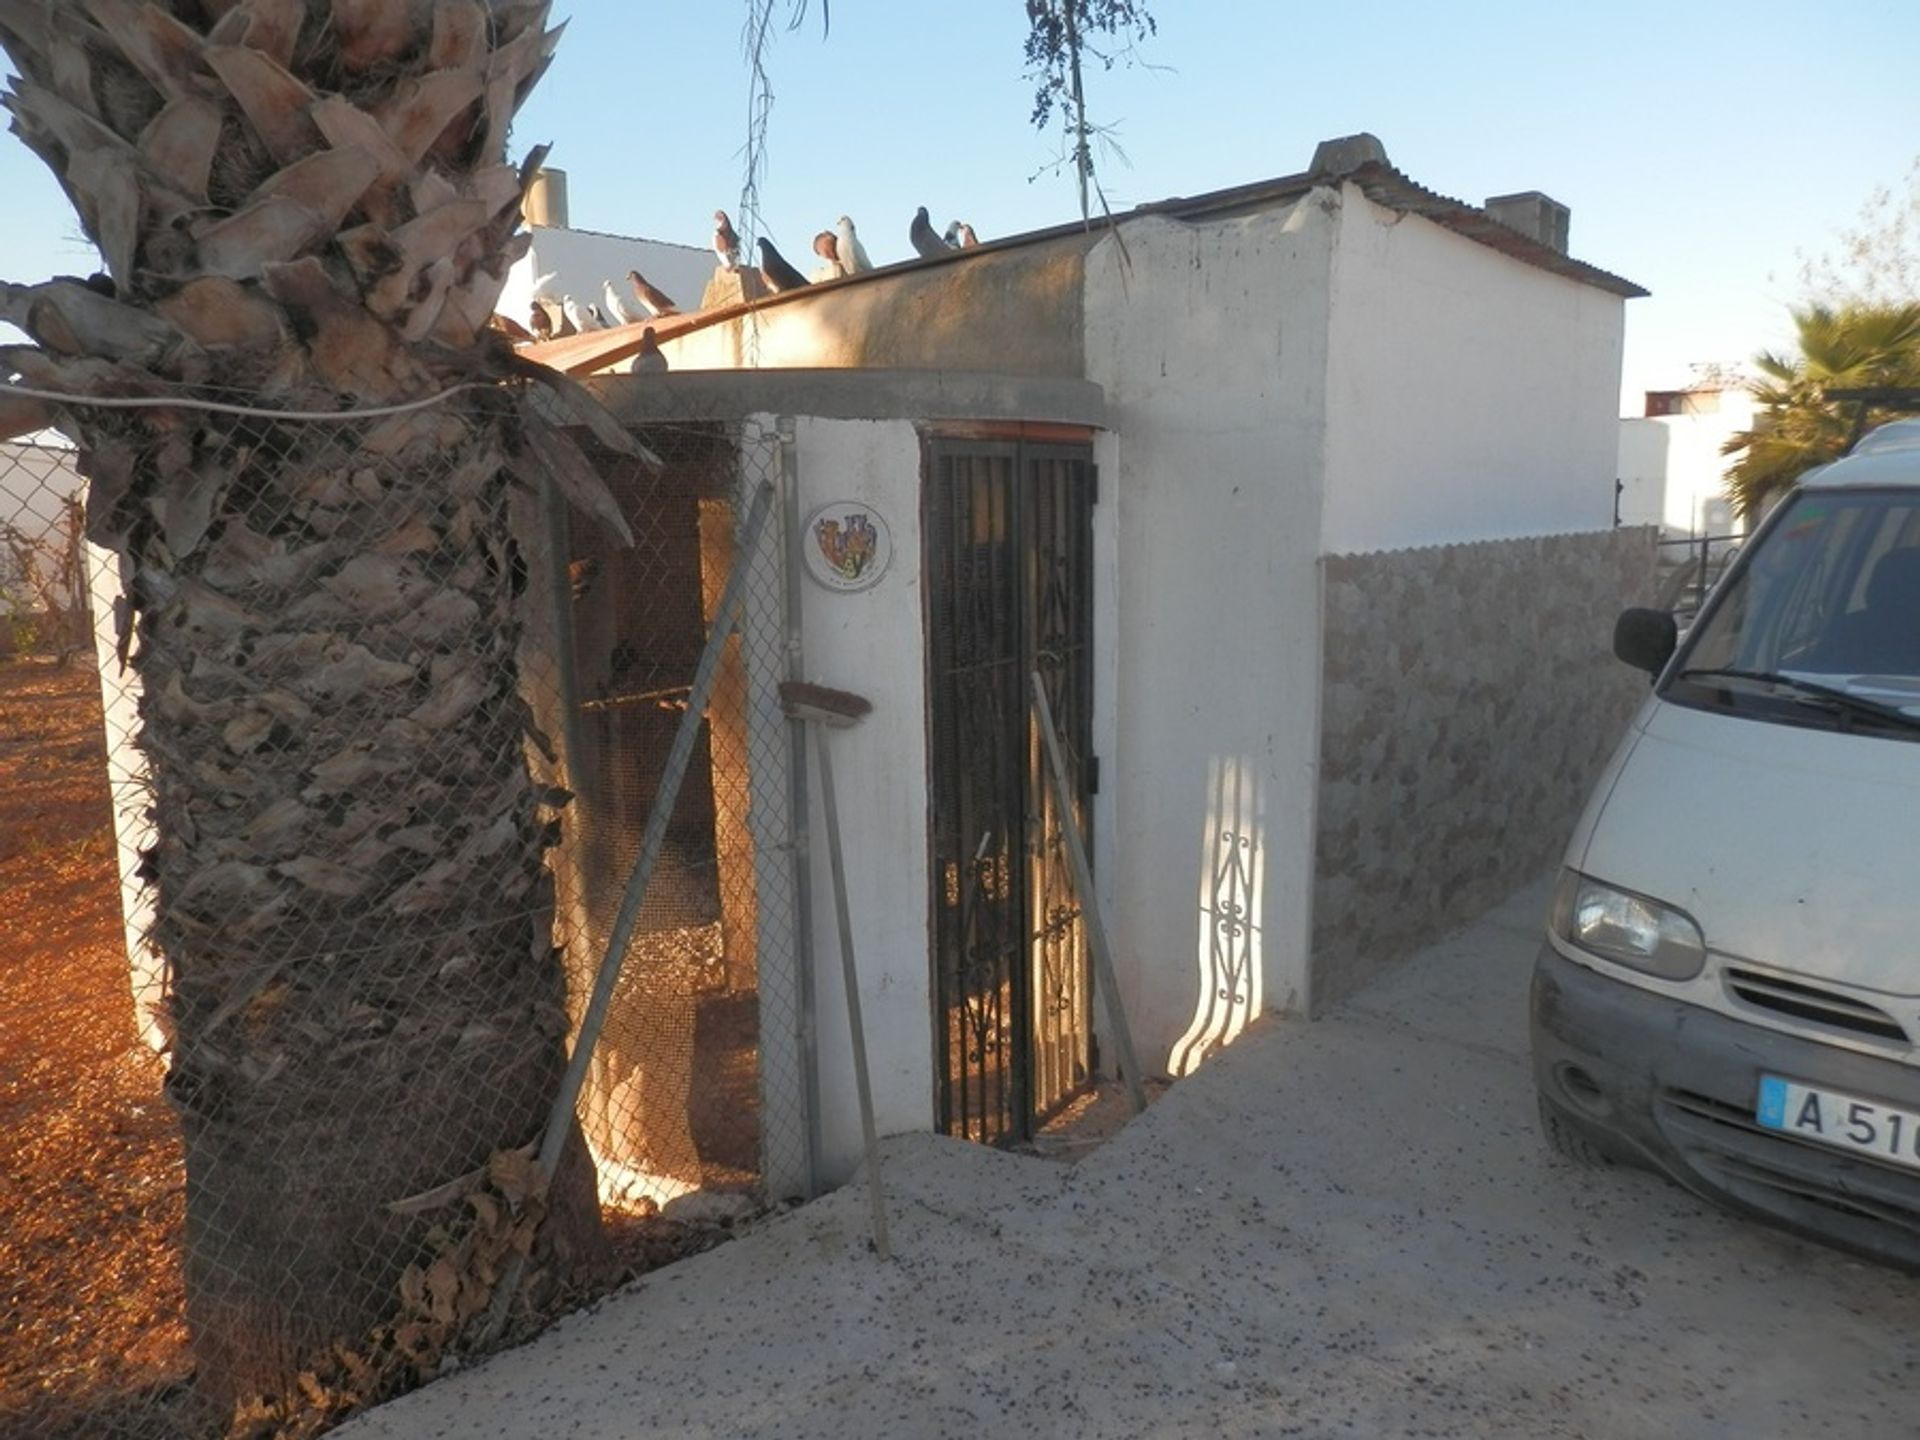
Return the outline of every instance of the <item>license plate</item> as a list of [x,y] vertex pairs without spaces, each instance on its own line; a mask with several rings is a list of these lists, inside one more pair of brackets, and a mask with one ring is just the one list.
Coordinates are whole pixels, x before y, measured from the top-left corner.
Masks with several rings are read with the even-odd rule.
[[1756,1117],[1761,1126],[1788,1135],[1920,1171],[1920,1114],[1854,1095],[1812,1086],[1775,1076],[1762,1075]]

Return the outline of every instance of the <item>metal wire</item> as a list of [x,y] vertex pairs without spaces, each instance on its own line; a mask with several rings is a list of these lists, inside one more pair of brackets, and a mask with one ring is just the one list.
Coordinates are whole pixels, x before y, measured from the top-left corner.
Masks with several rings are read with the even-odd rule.
[[[459,1354],[515,1246],[582,1196],[599,1232],[528,1275],[512,1338],[808,1186],[810,1120],[802,1027],[790,730],[775,695],[787,663],[787,506],[770,506],[766,541],[749,549],[740,530],[755,493],[788,487],[776,442],[749,426],[694,415],[633,430],[657,468],[557,420],[605,482],[635,542],[629,547],[528,484],[447,453],[369,454],[356,424],[432,408],[476,384],[402,407],[308,415],[211,398],[65,396],[13,388],[53,403],[123,410],[163,406],[256,418],[247,435],[196,435],[193,463],[222,478],[209,523],[164,579],[146,576],[127,667],[119,662],[122,567],[146,562],[89,546],[80,452],[54,444],[0,444],[0,736],[0,929],[21,938],[0,949],[0,1131],[20,1137],[0,1206],[0,1429],[29,1438],[309,1434]],[[700,642],[730,592],[742,613],[698,722],[686,783],[662,821],[657,876],[632,924],[575,1115],[581,1140],[536,1184],[519,1180],[555,1090],[683,711],[604,702],[617,694],[690,692]],[[236,1396],[258,1373],[249,1355],[206,1344],[251,1307],[298,1317],[372,1317],[311,1358],[292,1390]],[[137,454],[130,484],[101,491],[117,505],[149,506],[171,459]]]

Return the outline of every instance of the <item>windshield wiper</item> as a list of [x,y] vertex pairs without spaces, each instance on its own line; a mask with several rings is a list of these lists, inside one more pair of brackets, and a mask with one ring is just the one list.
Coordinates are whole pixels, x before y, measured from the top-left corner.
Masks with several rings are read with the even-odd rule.
[[1731,679],[1773,685],[1803,697],[1827,703],[1846,713],[1888,721],[1905,728],[1920,730],[1920,716],[1893,705],[1871,699],[1840,688],[1776,672],[1729,668],[1702,668],[1682,670],[1677,678],[1688,681]]

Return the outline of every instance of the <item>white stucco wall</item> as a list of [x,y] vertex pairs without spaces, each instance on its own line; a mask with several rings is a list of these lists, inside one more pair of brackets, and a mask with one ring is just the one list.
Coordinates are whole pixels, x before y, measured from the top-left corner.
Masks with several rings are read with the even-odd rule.
[[1352,186],[1344,188],[1332,268],[1323,554],[1346,554],[1435,544],[1610,528],[1618,452],[1617,404],[1625,302],[1618,296],[1522,263],[1421,218],[1376,207]]
[[[142,1038],[158,1052],[166,1046],[164,962],[147,938],[154,919],[150,887],[139,875],[142,853],[154,843],[155,835],[148,804],[148,772],[144,756],[137,746],[141,684],[131,668],[121,666],[114,606],[121,593],[118,557],[112,552],[88,542],[86,582],[93,626],[94,654],[100,678],[108,787],[111,791],[124,933],[136,1023]],[[70,441],[48,431],[28,443],[0,442],[0,518],[35,538],[52,537],[61,525],[65,501],[85,493],[86,483],[78,471]]]
[[[1260,1010],[1304,1010],[1318,728],[1319,623],[1317,567],[1331,222],[1312,197],[1287,211],[1198,225],[1146,218],[1126,227],[1126,254],[1109,238],[1089,255],[1085,289],[1088,377],[1105,387],[1114,437],[1102,441],[1102,513],[1111,508],[1113,558],[1097,591],[1100,654],[1111,670],[1098,678],[1104,785],[1096,803],[1097,865],[1121,989],[1144,1067],[1188,1068]],[[1221,860],[1238,854],[1255,882],[1244,895],[1221,890]],[[1247,975],[1224,975],[1214,963],[1216,941],[1253,962]]]
[[1619,470],[1627,488],[1622,495],[1623,523],[1658,524],[1667,536],[1726,535],[1740,529],[1725,494],[1725,475],[1732,461],[1720,452],[1733,433],[1751,428],[1755,412],[1753,397],[1743,390],[1710,391],[1712,408],[1671,416],[1624,418],[1619,423]]
[[1664,525],[1667,511],[1667,476],[1670,435],[1667,427],[1656,419],[1628,417],[1620,420],[1617,477],[1620,483],[1619,514],[1622,525]]
[[716,263],[711,249],[555,227],[533,227],[531,251],[513,266],[498,303],[499,312],[524,326],[527,322],[535,280],[552,272],[556,277],[548,289],[556,297],[567,294],[600,305],[604,282],[612,281],[622,297],[637,305],[626,279],[629,270],[638,269],[646,279],[669,295],[683,311],[697,310]]
[[[934,1061],[929,931],[926,702],[922,631],[919,435],[908,421],[840,421],[800,418],[795,431],[800,519],[831,500],[869,504],[887,522],[893,545],[892,564],[877,586],[858,593],[837,593],[803,579],[800,614],[805,679],[868,697],[874,710],[855,727],[830,734],[876,1119],[881,1135],[930,1130],[934,1123]],[[845,1180],[861,1161],[862,1143],[818,772],[809,756],[808,825],[822,1179],[830,1184]]]

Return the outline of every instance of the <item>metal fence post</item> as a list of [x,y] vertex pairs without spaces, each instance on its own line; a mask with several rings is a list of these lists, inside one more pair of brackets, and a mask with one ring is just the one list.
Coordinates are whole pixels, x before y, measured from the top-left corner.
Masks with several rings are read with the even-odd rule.
[[[697,666],[687,704],[676,733],[648,819],[639,854],[629,878],[566,1071],[542,1135],[537,1161],[543,1173],[552,1176],[572,1127],[574,1113],[624,960],[638,923],[651,878],[665,843],[667,830],[719,670],[724,648],[738,623],[746,582],[775,493],[771,482],[761,482],[742,533],[734,567]],[[526,1257],[516,1254],[494,1291],[481,1343],[497,1341],[518,1288]]]

